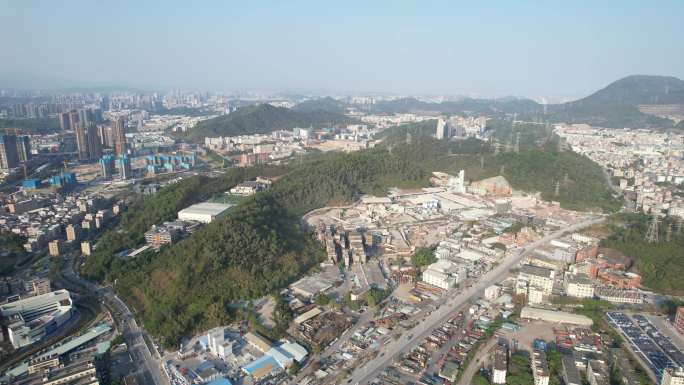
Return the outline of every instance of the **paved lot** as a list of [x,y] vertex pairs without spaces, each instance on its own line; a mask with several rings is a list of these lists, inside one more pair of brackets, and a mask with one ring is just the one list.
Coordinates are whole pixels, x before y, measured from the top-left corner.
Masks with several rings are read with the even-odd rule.
[[647,369],[652,380],[659,382],[664,369],[668,367],[680,366],[684,364],[684,354],[652,323],[644,316],[639,314],[631,316],[625,313],[616,311],[611,311],[606,314],[608,322],[625,337],[629,345],[628,347],[637,357]]

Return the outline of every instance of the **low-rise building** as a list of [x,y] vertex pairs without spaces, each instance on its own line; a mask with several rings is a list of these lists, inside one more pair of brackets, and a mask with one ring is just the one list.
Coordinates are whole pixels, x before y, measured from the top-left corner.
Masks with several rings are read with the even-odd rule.
[[501,294],[501,287],[497,285],[491,285],[485,289],[484,295],[485,299],[490,300],[494,300],[498,298]]
[[61,241],[56,239],[49,242],[48,247],[49,254],[54,257],[59,256],[61,253]]
[[526,265],[521,267],[518,276],[518,281],[527,282],[528,286],[535,286],[541,289],[546,294],[551,294],[553,287],[555,275],[555,271],[554,270],[536,266]]
[[72,317],[72,302],[68,290],[59,290],[52,292],[23,299],[0,306],[0,314],[5,320],[10,341],[15,348],[20,348],[36,342],[53,332]]
[[643,296],[639,291],[635,290],[621,289],[610,287],[598,287],[595,291],[595,296],[600,299],[614,303],[631,304],[643,304]]
[[461,266],[447,260],[440,260],[428,266],[422,275],[422,280],[427,284],[438,287],[442,289],[447,290],[453,287],[464,280],[467,276],[467,269],[463,266]]
[[492,384],[506,384],[507,364],[507,350],[505,346],[498,345],[495,352],[494,362],[492,370]]
[[534,381],[534,385],[548,385],[550,378],[550,374],[548,365],[545,353],[542,350],[534,349],[532,353],[531,360],[531,367],[533,375]]
[[521,314],[521,318],[540,320],[555,323],[573,324],[581,326],[590,326],[594,323],[590,318],[583,315],[559,311],[549,310],[527,306],[522,308]]
[[566,295],[573,297],[580,298],[593,298],[594,294],[594,286],[593,282],[584,276],[579,275],[569,276],[565,283],[565,291]]
[[215,219],[224,216],[233,205],[229,204],[207,202],[203,202],[188,207],[178,212],[178,219],[186,221],[196,221],[204,223],[210,223]]
[[684,385],[684,368],[680,367],[678,368],[666,368],[663,372],[661,383],[660,385]]
[[684,306],[679,306],[677,309],[674,322],[674,326],[679,333],[684,335]]
[[587,372],[586,374],[588,382],[592,385],[610,385],[610,376],[609,371],[605,363],[601,361],[597,360],[589,360],[587,364]]
[[221,359],[225,359],[233,354],[232,351],[232,341],[226,339],[225,330],[222,326],[209,331],[207,334],[207,346],[209,351]]
[[83,241],[85,242],[81,242],[81,253],[86,256],[90,256],[92,254],[92,250],[91,243],[88,241]]
[[51,292],[51,282],[49,278],[39,278],[32,281],[31,280],[31,284],[34,295],[42,295]]
[[563,381],[565,385],[582,385],[582,382],[580,374],[575,363],[574,357],[570,354],[564,354],[561,361],[562,365],[562,373]]

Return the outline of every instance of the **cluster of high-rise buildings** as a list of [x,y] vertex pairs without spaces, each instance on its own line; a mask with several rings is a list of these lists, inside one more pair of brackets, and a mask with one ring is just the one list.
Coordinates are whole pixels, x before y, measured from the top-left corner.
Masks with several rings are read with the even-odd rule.
[[487,117],[472,117],[452,116],[447,119],[439,118],[436,125],[435,138],[440,140],[445,139],[456,138],[473,137],[482,138],[485,132]]
[[122,117],[117,117],[112,120],[111,124],[103,124],[102,111],[98,108],[93,109],[85,108],[59,113],[59,119],[61,130],[74,130],[78,155],[78,159],[82,161],[94,161],[100,159],[103,153],[103,147],[110,148],[114,148],[116,155],[124,155],[126,152],[126,120]]
[[26,162],[31,158],[31,148],[30,141],[28,136],[9,134],[0,134],[0,170],[9,170],[18,167],[21,163]]

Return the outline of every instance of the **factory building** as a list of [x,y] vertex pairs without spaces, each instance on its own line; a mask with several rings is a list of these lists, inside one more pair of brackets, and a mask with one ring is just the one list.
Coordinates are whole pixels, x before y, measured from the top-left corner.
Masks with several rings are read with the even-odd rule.
[[203,202],[188,207],[178,212],[178,220],[196,221],[204,223],[209,223],[218,218],[224,216],[233,205],[229,204],[207,202]]

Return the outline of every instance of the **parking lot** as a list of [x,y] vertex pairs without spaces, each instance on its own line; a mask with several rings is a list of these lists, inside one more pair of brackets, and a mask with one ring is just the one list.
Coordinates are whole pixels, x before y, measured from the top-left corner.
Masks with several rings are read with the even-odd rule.
[[622,334],[630,345],[631,349],[646,365],[652,373],[659,381],[665,368],[684,365],[684,354],[652,323],[643,315],[630,315],[620,312],[613,312],[607,312],[606,317],[609,323]]

